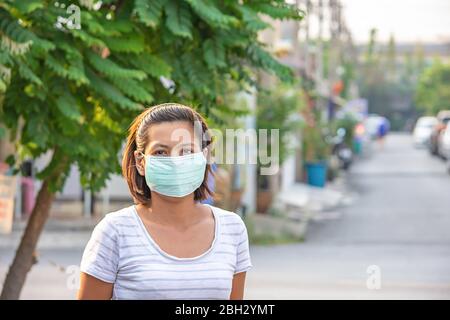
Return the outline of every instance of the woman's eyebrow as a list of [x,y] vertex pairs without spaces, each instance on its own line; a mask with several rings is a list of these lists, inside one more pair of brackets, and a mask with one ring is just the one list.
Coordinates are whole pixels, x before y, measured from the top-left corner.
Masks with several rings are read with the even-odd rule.
[[149,147],[152,149],[158,147],[169,148],[169,146],[161,143],[157,143],[153,144]]
[[[170,149],[170,146],[162,143],[155,143],[149,146],[149,150],[153,150],[153,149],[161,147],[161,148]],[[194,147],[195,145],[195,143],[193,142],[185,142],[187,143],[182,143],[175,146],[177,148],[188,146],[190,146]]]
[[193,142],[188,142],[184,143],[182,143],[178,146],[195,146],[195,143]]

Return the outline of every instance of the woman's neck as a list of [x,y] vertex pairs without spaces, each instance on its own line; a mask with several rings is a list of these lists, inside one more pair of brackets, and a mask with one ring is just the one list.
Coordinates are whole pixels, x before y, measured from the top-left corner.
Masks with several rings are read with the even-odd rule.
[[200,205],[194,201],[194,194],[181,198],[163,196],[153,193],[151,194],[151,208],[142,205],[146,218],[153,222],[163,225],[170,226],[175,226],[183,228],[191,226],[201,220],[202,216],[199,210]]

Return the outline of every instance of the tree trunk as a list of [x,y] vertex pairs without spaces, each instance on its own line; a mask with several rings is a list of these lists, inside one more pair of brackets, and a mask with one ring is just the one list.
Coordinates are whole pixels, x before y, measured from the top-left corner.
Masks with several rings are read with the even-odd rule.
[[[48,218],[50,210],[55,194],[49,190],[49,182],[58,178],[64,170],[65,162],[64,160],[57,165],[52,173],[43,180],[43,183],[36,199],[36,203],[33,209],[20,243],[19,247],[16,252],[13,262],[8,271],[3,287],[0,300],[18,300],[25,281],[28,273],[36,260],[34,252],[41,233]],[[54,154],[52,161],[56,159]]]

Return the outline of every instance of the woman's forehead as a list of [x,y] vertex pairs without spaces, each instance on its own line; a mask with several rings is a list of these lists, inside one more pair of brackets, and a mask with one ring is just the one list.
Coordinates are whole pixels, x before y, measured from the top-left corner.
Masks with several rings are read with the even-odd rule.
[[172,122],[164,122],[151,125],[148,132],[149,142],[149,147],[157,144],[169,146],[173,146],[181,144],[196,144],[201,140],[201,136],[194,136],[194,128],[192,124],[187,121],[174,121]]

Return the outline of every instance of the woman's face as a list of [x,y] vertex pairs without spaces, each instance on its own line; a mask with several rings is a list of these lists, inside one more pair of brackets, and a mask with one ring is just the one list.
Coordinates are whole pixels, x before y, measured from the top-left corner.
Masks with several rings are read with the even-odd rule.
[[184,121],[175,121],[173,122],[164,122],[151,125],[148,131],[148,140],[149,142],[145,148],[144,153],[145,155],[160,156],[180,156],[201,151],[201,136],[194,136],[194,127],[190,122]]

